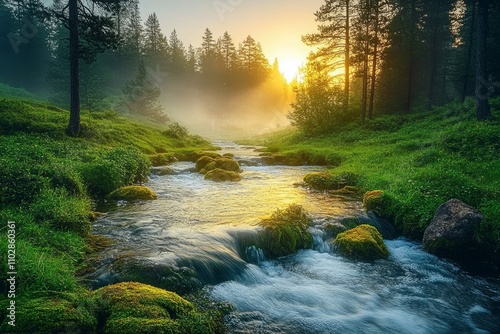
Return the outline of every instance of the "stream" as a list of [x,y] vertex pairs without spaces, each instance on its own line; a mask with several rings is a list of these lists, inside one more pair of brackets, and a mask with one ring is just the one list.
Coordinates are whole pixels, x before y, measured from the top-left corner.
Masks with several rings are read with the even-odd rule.
[[[420,244],[403,238],[392,238],[390,227],[366,214],[359,200],[311,191],[297,185],[306,173],[325,170],[315,166],[262,166],[253,148],[225,142],[216,142],[222,149],[222,153],[233,153],[243,166],[242,181],[237,183],[218,183],[204,180],[203,176],[193,171],[194,163],[179,162],[169,166],[176,174],[163,176],[153,175],[146,185],[158,194],[158,200],[118,204],[94,225],[94,233],[110,237],[116,241],[115,245],[104,253],[102,262],[96,273],[96,285],[110,283],[109,263],[122,254],[131,254],[157,264],[168,264],[192,269],[214,299],[232,304],[235,310],[227,318],[229,333],[284,333],[288,334],[329,333],[500,333],[500,279],[484,278],[471,276],[451,264],[423,251]],[[241,241],[256,234],[259,220],[279,208],[283,209],[292,204],[301,204],[313,218],[311,232],[314,237],[313,249],[300,251],[295,255],[268,261],[259,249],[251,248],[241,249]],[[391,257],[371,263],[356,262],[344,259],[337,254],[324,230],[324,225],[353,217],[377,226],[384,236]]]

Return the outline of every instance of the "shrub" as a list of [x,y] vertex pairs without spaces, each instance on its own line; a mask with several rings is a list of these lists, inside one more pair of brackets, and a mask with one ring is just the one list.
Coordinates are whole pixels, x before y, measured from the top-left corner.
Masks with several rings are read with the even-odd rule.
[[306,230],[310,225],[312,220],[307,215],[304,209],[299,205],[294,204],[283,210],[277,210],[268,218],[262,219],[259,224],[263,229],[259,233],[260,237],[262,241],[260,246],[268,257],[273,258],[294,254],[298,250],[311,248],[313,243],[313,239],[311,234]]
[[169,137],[171,137],[181,139],[186,138],[189,136],[189,132],[186,127],[183,126],[176,122],[169,124],[167,130],[163,131],[163,134]]
[[120,148],[122,147],[111,150],[102,155],[95,160],[89,163],[83,164],[80,168],[81,173],[84,181],[87,185],[90,192],[97,195],[105,195],[121,187],[145,181],[149,172],[150,165],[149,160],[136,149],[131,147]]

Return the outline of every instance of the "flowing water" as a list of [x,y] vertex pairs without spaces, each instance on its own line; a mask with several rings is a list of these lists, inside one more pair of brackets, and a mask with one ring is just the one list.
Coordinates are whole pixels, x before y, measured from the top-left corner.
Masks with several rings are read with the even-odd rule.
[[[148,184],[158,195],[158,200],[118,205],[95,225],[94,232],[112,237],[117,243],[106,255],[110,259],[125,253],[144,258],[159,264],[173,264],[179,267],[189,267],[195,270],[199,279],[208,284],[208,290],[215,299],[231,303],[236,310],[226,319],[231,333],[486,333],[500,333],[500,280],[471,277],[451,264],[424,252],[419,244],[402,238],[385,240],[391,255],[388,259],[367,263],[349,261],[337,255],[323,230],[324,224],[338,222],[345,218],[353,217],[375,224],[388,238],[392,235],[389,227],[365,214],[359,201],[310,191],[296,185],[307,172],[323,170],[313,166],[290,167],[280,166],[261,166],[256,153],[251,149],[228,143],[217,143],[226,152],[234,153],[237,159],[243,159],[243,180],[238,183],[217,183],[203,180],[203,176],[192,171],[193,163],[176,163],[171,166],[177,173],[167,176],[152,176]],[[314,237],[314,249],[301,251],[295,255],[272,261],[266,260],[261,251],[253,247],[242,249],[241,240],[254,236],[260,218],[292,203],[301,204],[315,219],[311,231]],[[105,277],[106,259],[99,273]]]

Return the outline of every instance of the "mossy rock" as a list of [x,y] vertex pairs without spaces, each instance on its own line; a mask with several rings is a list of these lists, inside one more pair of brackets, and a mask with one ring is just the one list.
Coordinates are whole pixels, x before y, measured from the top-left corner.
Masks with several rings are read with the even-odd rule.
[[348,258],[365,261],[372,261],[378,259],[383,259],[388,257],[389,253],[381,235],[376,228],[370,225],[364,224],[339,234],[338,234],[334,242],[340,254]]
[[339,234],[345,231],[346,231],[347,228],[343,225],[340,223],[327,223],[324,228],[328,235],[334,238]]
[[199,172],[205,168],[208,164],[214,162],[215,160],[214,158],[207,156],[201,156],[196,162],[196,170]]
[[[92,298],[86,294],[66,293],[55,293],[32,299],[19,299],[16,303],[15,326],[15,333],[45,334],[48,333],[96,333],[97,329],[98,321],[95,314],[95,305]],[[9,333],[13,328],[7,322],[11,320],[7,317],[0,327],[0,332],[5,333]]]
[[275,258],[293,254],[300,249],[308,249],[312,247],[313,243],[312,235],[307,230],[312,221],[303,208],[299,205],[289,205],[288,209],[275,211],[270,217],[262,219],[259,224],[263,228],[259,233],[261,244],[259,245],[264,251],[266,256],[270,258]]
[[355,196],[359,194],[360,193],[360,189],[358,187],[352,186],[346,186],[342,188],[337,190],[332,191],[332,194],[339,195],[351,196]]
[[374,190],[365,193],[363,197],[363,204],[366,210],[375,212],[378,215],[382,217],[388,218],[391,216],[390,211],[391,204],[391,200],[390,196],[381,190]]
[[200,157],[205,156],[212,157],[210,158],[217,159],[222,157],[222,155],[220,154],[215,152],[211,152],[203,151],[198,153]]
[[217,168],[218,169],[211,170],[205,174],[205,179],[207,180],[211,180],[217,182],[224,182],[229,181],[236,182],[241,181],[241,177],[238,173],[233,171],[229,171]]
[[[151,285],[181,294],[187,294],[202,288],[202,283],[196,277],[196,272],[189,268],[184,267],[180,268],[172,265],[160,263],[144,259],[136,258],[129,256],[121,256],[112,265],[112,272],[115,273],[114,278],[119,282],[123,282],[132,281]],[[107,285],[110,282],[102,282]]]
[[318,190],[338,190],[348,186],[353,187],[357,184],[358,176],[353,173],[343,173],[336,175],[334,175],[329,172],[317,172],[308,174],[304,177],[304,181],[307,185],[313,189]]
[[234,154],[230,153],[224,153],[222,156],[226,158],[234,158]]
[[156,173],[160,176],[164,176],[173,175],[175,174],[175,172],[172,168],[168,167],[163,167]]
[[134,282],[126,282],[108,286],[95,291],[95,296],[101,309],[102,315],[106,320],[104,325],[103,332],[108,334],[165,333],[181,333],[181,326],[179,320],[191,316],[194,312],[194,308],[192,304],[175,293],[160,289],[152,286]]
[[149,158],[152,166],[163,166],[174,162],[178,160],[171,154],[165,153],[160,153],[158,154],[150,155]]
[[157,195],[153,191],[147,187],[143,186],[127,186],[118,189],[114,191],[107,196],[108,199],[117,200],[124,200],[128,201],[139,200],[152,200],[157,199]]
[[215,159],[204,166],[204,168],[200,170],[200,174],[205,174],[212,170],[219,169],[239,173],[241,170],[239,163],[236,160],[228,158],[217,158],[219,159]]

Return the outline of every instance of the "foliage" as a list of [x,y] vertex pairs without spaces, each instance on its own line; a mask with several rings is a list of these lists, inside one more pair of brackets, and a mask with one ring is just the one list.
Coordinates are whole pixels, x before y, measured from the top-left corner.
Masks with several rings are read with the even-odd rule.
[[344,92],[337,86],[332,84],[332,79],[324,65],[317,62],[310,62],[302,70],[304,78],[302,83],[299,83],[295,89],[296,96],[296,100],[292,105],[293,109],[288,116],[292,125],[296,126],[306,133],[311,135],[328,132],[332,129],[341,127],[353,119],[352,115],[346,112],[344,105]]
[[187,138],[189,136],[189,132],[186,127],[183,126],[178,123],[179,122],[175,122],[168,125],[168,129],[163,132],[166,135],[170,137],[181,139]]
[[89,191],[93,194],[101,195],[105,195],[121,187],[137,183],[144,182],[149,172],[149,160],[136,149],[132,147],[119,147],[102,153],[94,160],[82,165],[80,169],[83,178],[88,187]]
[[287,209],[283,210],[278,209],[268,218],[262,219],[259,224],[263,229],[259,232],[261,240],[260,246],[264,251],[266,256],[270,258],[275,258],[293,254],[298,250],[311,248],[313,242],[312,235],[306,230],[311,223],[311,219],[300,205],[290,205]]
[[368,261],[374,261],[372,260],[387,258],[389,254],[382,237],[376,228],[370,225],[363,224],[354,228],[338,234],[335,239],[335,244],[340,254],[346,257],[359,260]]

